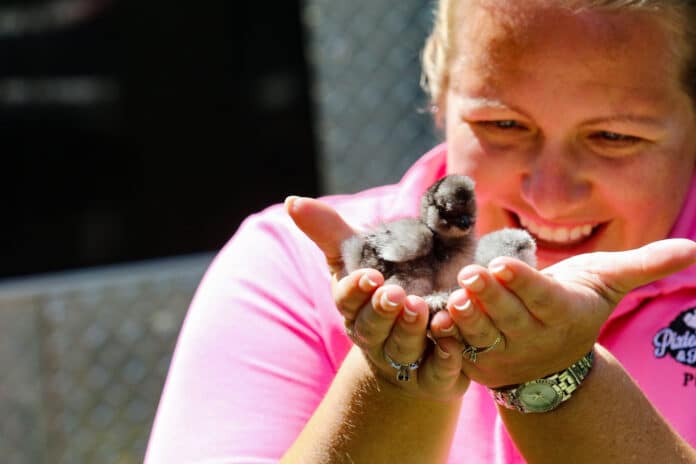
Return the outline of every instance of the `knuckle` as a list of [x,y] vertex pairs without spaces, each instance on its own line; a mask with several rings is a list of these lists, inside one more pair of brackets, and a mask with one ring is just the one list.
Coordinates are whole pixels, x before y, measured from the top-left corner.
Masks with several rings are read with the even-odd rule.
[[336,299],[338,300],[335,300],[335,304],[339,311],[343,313],[348,312],[352,312],[355,308],[354,309],[351,305],[350,306],[348,301],[340,299]]
[[520,327],[523,322],[522,314],[517,311],[505,311],[498,319],[498,323],[502,326],[507,328],[511,328]]
[[363,342],[367,342],[374,338],[375,338],[375,332],[373,328],[368,325],[364,324],[360,324],[356,323],[355,326],[355,333],[358,338]]
[[449,383],[454,378],[459,377],[460,369],[456,367],[447,365],[443,365],[433,370],[435,378],[438,382],[445,383]]
[[420,348],[413,343],[408,337],[398,333],[394,333],[387,339],[387,346],[385,346],[385,350],[391,355],[403,361],[411,361],[419,357],[413,353],[421,352]]
[[545,308],[551,305],[552,301],[552,295],[549,289],[544,288],[540,289],[531,296],[530,303],[532,306],[540,308]]
[[385,320],[373,311],[368,311],[369,315],[361,312],[360,316],[356,322],[356,331],[365,342],[372,344],[378,343],[384,340],[387,336],[391,327]]
[[387,331],[390,328],[386,326],[383,318],[377,313],[373,310],[368,310],[360,313],[361,317],[360,320],[361,326],[365,328],[365,331],[369,331],[369,333],[374,334]]
[[477,339],[485,341],[485,340],[489,340],[495,337],[494,332],[490,329],[484,329],[479,331],[476,335]]
[[403,338],[397,335],[390,338],[389,351],[395,355],[400,357],[408,354],[412,351],[412,347],[408,344],[404,342]]

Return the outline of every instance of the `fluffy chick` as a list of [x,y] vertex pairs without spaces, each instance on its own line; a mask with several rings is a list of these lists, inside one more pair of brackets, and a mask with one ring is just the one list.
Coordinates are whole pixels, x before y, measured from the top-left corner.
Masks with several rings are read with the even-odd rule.
[[506,228],[489,233],[481,237],[478,242],[475,255],[475,262],[485,267],[495,258],[501,256],[507,256],[514,257],[526,263],[532,267],[536,267],[537,262],[536,257],[536,245],[534,240],[528,232],[523,229]]
[[[463,265],[471,263],[474,257],[476,243],[473,232],[476,210],[473,181],[465,176],[451,175],[441,179],[432,185],[421,198],[420,218],[407,218],[381,224],[369,231],[351,237],[342,243],[342,255],[347,273],[363,267],[378,269],[385,277],[385,283],[400,285],[409,294],[424,296],[450,289],[456,282],[456,274]],[[430,310],[442,309],[442,303],[434,309],[429,301]]]
[[474,262],[485,265],[494,257],[503,255],[517,257],[530,263],[534,262],[535,245],[533,239],[523,230],[507,229],[483,236],[479,248],[473,231],[476,215],[474,183],[470,178],[460,175],[449,175],[435,182],[424,194],[421,201],[420,218],[407,218],[381,224],[369,231],[352,236],[342,243],[342,256],[347,273],[362,268],[375,268],[385,276],[385,283],[400,285],[408,294],[421,295],[428,304],[431,314],[444,309],[450,293],[456,286],[456,277],[461,268]]

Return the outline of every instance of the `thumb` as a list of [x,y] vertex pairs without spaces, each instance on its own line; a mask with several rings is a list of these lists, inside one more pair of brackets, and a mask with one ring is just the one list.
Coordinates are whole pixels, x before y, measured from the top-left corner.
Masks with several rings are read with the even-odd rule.
[[608,289],[622,296],[635,288],[649,283],[684,269],[696,263],[696,241],[681,239],[667,239],[650,243],[640,248],[618,252],[600,252],[577,256],[579,266],[584,266],[599,278]]
[[340,272],[343,268],[341,253],[341,243],[355,233],[355,232],[332,207],[316,199],[302,197],[290,196],[285,201],[286,210],[299,229],[319,247],[324,254],[332,273]]

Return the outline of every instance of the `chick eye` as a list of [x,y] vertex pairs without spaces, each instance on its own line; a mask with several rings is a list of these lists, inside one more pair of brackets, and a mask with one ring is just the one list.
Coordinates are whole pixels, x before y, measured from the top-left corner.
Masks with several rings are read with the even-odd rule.
[[463,229],[470,228],[473,224],[471,217],[467,216],[461,216],[457,222],[459,227]]

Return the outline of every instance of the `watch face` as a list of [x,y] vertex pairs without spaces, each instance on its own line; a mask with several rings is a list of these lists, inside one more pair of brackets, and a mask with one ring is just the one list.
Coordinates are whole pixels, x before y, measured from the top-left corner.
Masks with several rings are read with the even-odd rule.
[[561,402],[561,397],[552,386],[543,379],[540,380],[528,383],[520,387],[517,393],[518,399],[528,412],[545,412],[553,409]]

